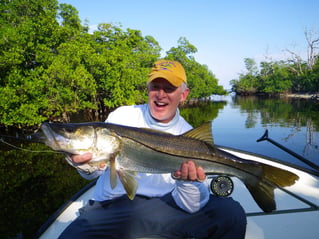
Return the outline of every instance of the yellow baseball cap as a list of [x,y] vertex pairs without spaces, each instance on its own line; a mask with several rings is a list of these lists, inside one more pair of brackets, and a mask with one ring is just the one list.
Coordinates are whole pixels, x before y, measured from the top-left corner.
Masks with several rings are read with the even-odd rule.
[[170,83],[176,87],[179,87],[182,83],[183,82],[187,83],[187,80],[185,71],[183,67],[179,62],[170,60],[159,60],[154,63],[153,69],[152,67],[147,84],[148,84],[152,81],[157,78],[163,78],[170,82]]

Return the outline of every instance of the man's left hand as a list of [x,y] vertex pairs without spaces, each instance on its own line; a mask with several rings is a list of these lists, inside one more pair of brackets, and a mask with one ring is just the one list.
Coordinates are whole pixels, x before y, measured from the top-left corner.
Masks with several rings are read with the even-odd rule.
[[196,167],[196,164],[193,162],[195,161],[189,161],[182,163],[180,169],[176,171],[172,174],[173,178],[178,180],[195,181],[203,182],[206,178],[206,175],[202,167]]

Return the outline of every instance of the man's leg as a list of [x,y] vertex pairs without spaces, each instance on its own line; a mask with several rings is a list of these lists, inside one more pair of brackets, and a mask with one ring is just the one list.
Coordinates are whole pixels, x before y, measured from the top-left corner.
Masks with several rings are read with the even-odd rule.
[[144,209],[149,208],[149,214],[137,214],[139,219],[135,222],[144,222],[144,225],[148,225],[151,227],[144,231],[168,238],[205,238],[242,239],[245,237],[246,227],[246,216],[244,211],[240,204],[231,198],[222,198],[211,195],[210,199],[206,206],[199,211],[191,214],[181,210],[175,203],[170,193],[165,196],[158,199],[148,201],[143,205]]
[[84,211],[77,220],[70,225],[62,234],[60,238],[95,238],[99,237],[112,238],[130,239],[152,235],[158,235],[167,238],[230,238],[234,239],[239,238],[244,238],[246,225],[246,218],[241,206],[230,198],[220,198],[211,196],[210,200],[206,206],[198,212],[190,214],[180,209],[175,203],[170,194],[160,198],[147,198],[138,196],[132,201],[125,196],[115,200],[100,203],[96,202],[91,206],[87,206]]
[[127,232],[130,227],[131,218],[133,214],[134,209],[134,205],[142,203],[143,199],[137,197],[133,200],[128,199],[127,196],[122,196],[122,197],[112,200],[100,202],[94,201],[90,201],[84,208],[80,209],[80,216],[65,229],[62,233],[59,238],[63,239],[78,238],[84,239],[87,238],[123,238],[123,239],[127,238]]

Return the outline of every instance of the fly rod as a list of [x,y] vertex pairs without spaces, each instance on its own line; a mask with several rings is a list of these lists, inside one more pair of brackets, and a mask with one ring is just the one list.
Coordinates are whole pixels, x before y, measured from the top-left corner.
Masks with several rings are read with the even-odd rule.
[[257,142],[265,141],[265,140],[273,144],[281,149],[286,152],[295,157],[309,166],[318,171],[319,171],[319,166],[312,162],[308,160],[302,156],[296,153],[282,145],[268,137],[268,129],[266,129],[264,134],[258,139],[257,138]]

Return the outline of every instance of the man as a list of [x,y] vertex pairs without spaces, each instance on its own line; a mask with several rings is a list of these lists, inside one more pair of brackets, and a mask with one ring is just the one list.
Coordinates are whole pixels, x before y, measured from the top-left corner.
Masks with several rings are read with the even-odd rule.
[[[62,233],[61,238],[118,238],[122,239],[143,237],[155,235],[167,238],[244,238],[246,227],[246,219],[244,211],[239,204],[230,198],[221,198],[210,195],[207,184],[205,172],[201,167],[197,167],[193,161],[187,161],[182,163],[181,167],[171,174],[157,174],[141,173],[137,176],[138,186],[136,196],[133,201],[128,198],[123,187],[120,183],[112,190],[109,181],[109,170],[90,170],[89,174],[79,171],[82,176],[88,179],[92,179],[99,176],[94,195],[94,200],[90,201],[88,205],[83,208],[79,217]],[[148,90],[148,104],[131,106],[124,106],[117,109],[108,116],[107,122],[137,127],[151,128],[177,135],[184,133],[192,128],[180,115],[178,107],[181,102],[185,101],[189,93],[185,71],[179,62],[167,60],[158,60],[151,70],[147,84]],[[71,156],[72,163],[79,165],[85,165],[91,158],[91,153],[76,155]]]

